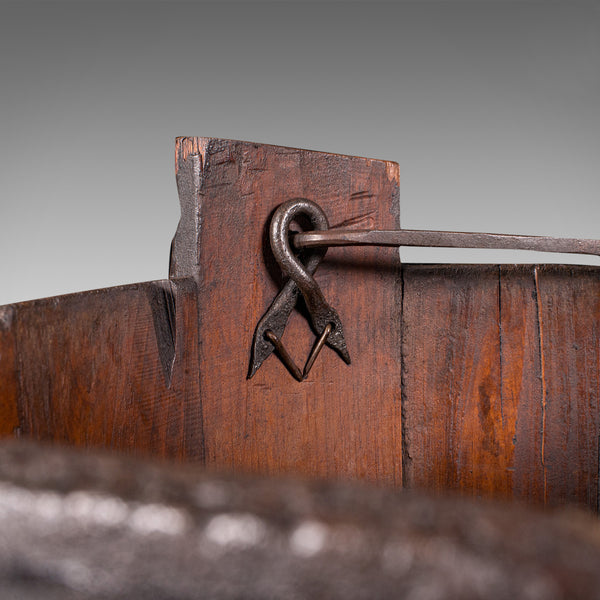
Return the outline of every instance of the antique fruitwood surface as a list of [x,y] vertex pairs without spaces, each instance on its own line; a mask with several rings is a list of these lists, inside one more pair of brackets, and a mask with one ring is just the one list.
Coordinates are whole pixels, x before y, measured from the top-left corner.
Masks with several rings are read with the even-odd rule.
[[[363,479],[388,485],[459,491],[472,495],[514,497],[535,503],[573,502],[598,510],[600,358],[600,272],[593,266],[401,265],[394,249],[331,248],[316,277],[327,299],[339,311],[353,363],[347,367],[332,350],[325,349],[305,382],[297,383],[273,355],[250,381],[246,379],[253,329],[282,283],[266,242],[266,226],[275,207],[294,196],[313,199],[323,207],[332,225],[396,229],[399,225],[399,166],[390,162],[205,137],[177,139],[176,164],[182,215],[171,253],[171,279],[21,303],[0,308],[0,435],[17,435],[198,462],[236,472],[297,473],[313,477]],[[296,361],[302,364],[315,338],[301,310],[293,313],[283,339]]]

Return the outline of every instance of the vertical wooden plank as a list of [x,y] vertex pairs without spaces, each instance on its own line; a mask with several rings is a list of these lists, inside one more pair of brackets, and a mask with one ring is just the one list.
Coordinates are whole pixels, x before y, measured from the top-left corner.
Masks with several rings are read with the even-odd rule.
[[198,301],[197,282],[191,278],[170,279],[170,284],[173,288],[176,304],[176,327],[175,352],[170,390],[172,395],[179,403],[178,414],[181,421],[181,434],[177,427],[172,431],[166,430],[166,439],[169,444],[169,454],[175,456],[179,459],[205,462],[204,428],[203,419],[203,400],[200,387],[199,338],[199,326],[201,319],[201,308]]
[[512,441],[502,423],[503,415],[500,358],[499,267],[408,266],[404,265],[404,287],[402,348],[403,360],[403,425],[405,452],[404,476],[406,486],[438,490],[458,489],[470,493],[491,496],[508,496],[511,491],[510,457]]
[[544,478],[542,462],[542,381],[538,309],[534,266],[501,265],[500,269],[501,277],[500,300],[500,360],[502,387],[502,411],[501,418],[505,441],[503,447],[507,455],[505,460],[509,485],[507,489],[515,498],[537,503],[544,502]]
[[[253,329],[281,286],[281,274],[272,259],[265,234],[271,213],[283,200],[304,196],[320,203],[333,225],[353,218],[357,227],[398,227],[398,168],[395,163],[242,142],[186,138],[178,140],[178,169],[182,214],[194,217],[197,225],[179,230],[173,244],[172,273],[181,276],[198,276],[201,311],[200,350],[201,378],[207,463],[236,470],[269,473],[290,472],[320,477],[346,477],[401,484],[399,301],[401,293],[398,252],[388,249],[331,249],[316,275],[326,298],[340,312],[353,364],[348,368],[332,350],[325,349],[306,382],[295,382],[275,355],[269,358],[252,380],[246,380]],[[294,311],[283,339],[297,363],[303,364],[315,338],[304,316]],[[197,236],[198,267],[189,259],[190,237]]]
[[[39,439],[53,440],[86,447],[94,446],[174,458],[203,459],[202,421],[198,373],[197,301],[194,280],[141,284],[41,300],[20,304],[16,326],[20,366],[20,408],[23,418],[23,433]],[[174,311],[167,315],[168,303]],[[166,353],[166,359],[161,361],[161,351]],[[173,344],[168,338],[173,331]]]
[[551,504],[573,502],[598,510],[598,461],[600,424],[600,269],[593,267],[564,267],[544,266],[537,269],[540,323],[542,335],[544,390],[542,437],[542,455],[545,477],[545,500]]
[[16,308],[11,305],[0,307],[0,437],[12,436],[19,433],[19,421],[17,409],[19,391],[16,352],[15,329],[13,325],[15,318]]
[[598,269],[590,267],[544,266],[500,266],[499,288],[495,292],[493,267],[404,266],[403,341],[404,380],[403,409],[405,456],[404,472],[406,485],[438,490],[455,489],[472,494],[511,496],[533,502],[551,504],[573,502],[597,510],[600,424],[600,353],[598,337],[600,326],[600,279]]

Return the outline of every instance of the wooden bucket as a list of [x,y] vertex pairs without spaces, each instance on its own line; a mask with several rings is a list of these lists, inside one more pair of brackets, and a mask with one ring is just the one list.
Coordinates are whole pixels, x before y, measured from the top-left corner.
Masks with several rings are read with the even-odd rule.
[[[543,504],[572,502],[598,510],[600,421],[600,271],[593,266],[403,265],[394,249],[331,248],[316,274],[321,288],[342,319],[353,364],[346,366],[335,353],[325,348],[306,381],[296,382],[275,355],[269,358],[253,378],[247,379],[253,328],[283,283],[266,243],[266,228],[274,208],[297,195],[318,201],[333,224],[394,229],[399,226],[399,172],[397,163],[235,141],[203,138],[178,138],[176,160],[182,218],[173,243],[170,279],[10,305],[0,308],[0,433],[204,463],[207,467],[264,474],[294,473],[316,478],[359,479],[391,486],[459,491],[474,496],[512,497]],[[283,340],[299,363],[308,353],[315,338],[302,312],[293,312]]]

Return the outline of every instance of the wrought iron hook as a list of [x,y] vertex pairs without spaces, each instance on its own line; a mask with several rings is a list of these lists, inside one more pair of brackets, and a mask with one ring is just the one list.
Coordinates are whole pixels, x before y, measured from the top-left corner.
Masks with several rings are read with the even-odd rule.
[[[264,361],[275,351],[280,357],[292,375],[299,381],[306,377],[324,343],[329,339],[332,327],[328,327],[328,318],[325,311],[318,312],[322,320],[327,321],[320,332],[317,325],[313,320],[313,325],[321,335],[309,357],[303,372],[296,366],[282,343],[281,338],[291,313],[296,304],[300,291],[295,278],[290,277],[257,325],[254,335],[252,347],[252,354],[248,378],[252,378]],[[313,250],[308,256],[304,265],[292,253],[289,242],[289,225],[294,218],[301,214],[308,216],[311,226],[317,231],[327,230],[329,226],[326,215],[316,203],[302,198],[295,198],[281,205],[274,215],[270,230],[270,240],[276,256],[284,256],[283,262],[288,266],[282,267],[285,274],[291,275],[290,268],[298,278],[304,281],[314,273],[325,253],[325,249]],[[312,292],[308,291],[310,300],[305,299],[307,305],[314,304]],[[318,294],[322,295],[313,279]],[[320,305],[318,297],[315,304]]]
[[[283,272],[290,278],[258,325],[255,333],[250,378],[270,353],[277,350],[290,372],[299,380],[305,378],[324,344],[334,348],[346,362],[350,360],[338,314],[326,301],[318,285],[312,276],[323,255],[310,255],[305,267],[291,250],[289,226],[293,219],[300,214],[308,215],[316,231],[297,233],[292,237],[294,248],[301,250],[322,248],[323,253],[327,246],[412,246],[517,249],[584,254],[600,255],[600,240],[495,234],[418,230],[359,230],[345,229],[329,230],[327,218],[320,207],[312,201],[300,198],[286,201],[274,213],[270,231],[271,248]],[[303,373],[295,365],[280,341],[288,319],[296,303],[299,290],[304,297],[315,331],[319,337],[308,359]]]
[[342,324],[338,314],[327,302],[313,277],[298,260],[291,249],[289,237],[289,227],[294,218],[300,214],[314,215],[319,214],[324,218],[328,228],[327,218],[321,208],[315,203],[307,199],[286,201],[275,212],[271,223],[270,236],[271,247],[274,255],[284,274],[288,275],[303,295],[315,332],[320,336],[330,323],[332,328],[326,340],[326,344],[337,351],[346,363],[350,364],[350,358],[344,337]]

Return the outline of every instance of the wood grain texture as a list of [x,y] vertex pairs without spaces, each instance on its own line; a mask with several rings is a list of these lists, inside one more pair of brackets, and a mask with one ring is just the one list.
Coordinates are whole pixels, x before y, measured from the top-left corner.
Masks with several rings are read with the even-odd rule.
[[499,309],[500,319],[500,351],[502,408],[501,421],[512,443],[505,447],[507,454],[507,492],[522,500],[538,503],[544,502],[542,456],[542,398],[543,384],[540,355],[539,322],[536,281],[537,267],[501,265],[499,269],[500,281]]
[[[197,324],[198,315],[194,280],[174,280],[121,287],[24,303],[19,305],[15,326],[18,343],[20,390],[18,401],[22,433],[37,439],[58,441],[85,447],[102,447],[172,458],[203,459],[201,398],[199,393]],[[155,299],[166,291],[172,293],[177,310],[175,329],[173,372],[168,377],[159,356],[160,327],[156,323],[169,318]]]
[[404,291],[403,310],[403,384],[404,478],[406,486],[442,490],[454,489],[471,494],[498,497],[514,497],[533,502],[552,504],[574,502],[598,510],[599,371],[598,324],[600,317],[600,276],[597,268],[554,266],[403,266]]
[[569,501],[580,503],[598,509],[598,466],[600,431],[600,283],[598,269],[587,267],[558,267],[546,266],[537,270],[544,382],[543,395],[542,452],[545,502],[552,503]]
[[[305,382],[296,383],[275,355],[268,358],[252,380],[246,379],[254,327],[283,283],[267,242],[267,227],[275,206],[295,196],[318,201],[334,226],[396,228],[398,224],[398,165],[383,161],[219,139],[182,138],[177,141],[176,164],[182,216],[172,247],[170,279],[0,307],[0,436],[22,435],[76,445],[112,448],[140,454],[204,462],[211,468],[266,474],[292,473],[320,478],[362,479],[385,484],[551,504],[572,502],[598,511],[600,410],[600,269],[594,267],[509,265],[400,265],[397,251],[387,248],[331,248],[315,275],[327,299],[340,315],[352,360],[350,367],[326,347]],[[296,362],[302,365],[315,339],[301,305],[292,315],[283,340]]]
[[[389,162],[241,142],[184,138],[177,141],[178,173],[182,215],[193,215],[202,226],[179,230],[174,242],[171,273],[180,276],[197,275],[202,314],[200,359],[207,464],[242,471],[269,473],[297,473],[320,477],[359,478],[391,484],[401,482],[400,370],[396,366],[400,360],[398,303],[401,296],[398,253],[383,249],[331,249],[316,275],[325,296],[347,325],[347,342],[354,364],[349,368],[328,348],[322,353],[305,383],[295,382],[275,355],[269,358],[252,380],[246,380],[253,329],[281,286],[281,276],[271,256],[265,231],[272,212],[283,201],[299,196],[319,202],[334,225],[350,219],[359,226],[398,227],[398,165]],[[302,365],[316,337],[305,318],[297,311],[293,312],[283,340],[295,360]],[[192,251],[189,236],[197,234],[197,248]],[[190,254],[199,257],[200,269],[188,260]]]
[[405,484],[410,487],[485,490],[494,495],[506,495],[508,488],[507,460],[510,438],[501,422],[502,406],[500,365],[499,284],[498,268],[493,266],[473,270],[448,267],[407,267],[404,272],[403,330],[403,411],[405,440]]

